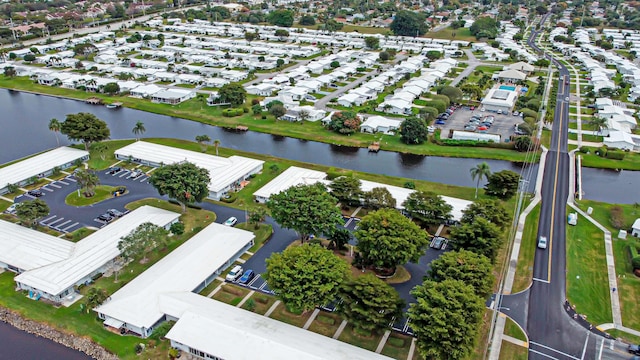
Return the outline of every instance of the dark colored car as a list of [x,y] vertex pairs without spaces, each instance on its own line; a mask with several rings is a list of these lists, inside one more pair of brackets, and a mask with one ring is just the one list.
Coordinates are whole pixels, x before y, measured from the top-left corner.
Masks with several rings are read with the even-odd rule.
[[442,120],[438,120],[434,123],[437,125],[443,125],[446,123]]
[[115,209],[108,209],[106,213],[113,217],[120,217],[124,215],[125,214]]
[[126,188],[124,187],[118,187],[115,192],[117,195],[121,195],[125,193],[126,192]]
[[109,168],[108,173],[113,175],[114,174],[115,174],[121,171],[122,170],[121,167],[111,167],[113,168]]
[[98,216],[97,219],[104,222],[109,222],[113,220],[113,218],[110,214],[106,213]]
[[27,192],[28,195],[35,197],[40,197],[44,195],[41,190],[34,189]]
[[245,272],[239,280],[239,283],[244,284],[246,284],[250,282],[255,276],[255,274],[253,270],[246,270]]
[[635,345],[631,344],[633,345],[629,345],[628,350],[628,352],[633,354],[636,355],[640,355],[640,345]]

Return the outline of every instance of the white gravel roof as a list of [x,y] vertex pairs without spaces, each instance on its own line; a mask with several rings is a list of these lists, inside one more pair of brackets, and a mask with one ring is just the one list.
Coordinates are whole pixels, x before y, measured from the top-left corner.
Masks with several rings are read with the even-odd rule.
[[61,166],[68,163],[71,163],[90,154],[86,151],[67,147],[60,147],[40,154],[7,166],[0,169],[0,189],[8,184],[15,184],[48,171],[57,166]]

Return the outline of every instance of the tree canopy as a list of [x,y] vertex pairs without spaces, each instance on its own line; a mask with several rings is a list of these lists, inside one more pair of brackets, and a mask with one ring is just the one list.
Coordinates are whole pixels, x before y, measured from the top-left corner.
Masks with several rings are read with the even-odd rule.
[[280,9],[270,12],[267,16],[267,20],[270,24],[278,26],[287,27],[292,27],[294,19],[294,15],[293,11],[284,9]]
[[492,291],[494,280],[491,261],[485,256],[469,251],[461,249],[462,250],[446,252],[442,255],[430,263],[429,277],[434,280],[440,282],[446,280],[459,280],[473,287],[477,295],[484,297],[488,296]]
[[32,201],[24,201],[17,204],[15,208],[16,215],[22,224],[28,226],[32,227],[36,225],[36,220],[40,218],[49,214],[50,210],[46,202],[40,199],[36,199]]
[[186,212],[186,204],[190,204],[204,200],[209,194],[208,186],[211,180],[208,171],[193,164],[188,162],[183,162],[174,164],[162,166],[158,168],[154,171],[149,179],[149,183],[158,191],[160,195],[167,195],[171,198],[179,202],[182,208],[182,213]]
[[359,203],[362,195],[361,184],[360,180],[353,176],[339,176],[333,180],[329,186],[331,190],[331,194],[342,203],[349,205]]
[[425,34],[428,28],[427,24],[425,22],[425,17],[423,14],[408,10],[401,10],[396,12],[394,19],[390,25],[391,31],[397,36],[411,36],[415,37]]
[[463,94],[462,90],[456,87],[450,86],[446,86],[441,89],[439,93],[448,97],[452,103],[459,103],[462,98]]
[[476,19],[469,29],[471,34],[475,36],[477,39],[484,38],[494,39],[497,37],[499,30],[499,25],[498,21],[488,16],[484,16]]
[[335,230],[338,225],[342,224],[342,216],[340,211],[336,206],[337,200],[327,192],[326,187],[320,183],[309,185],[303,184],[291,187],[277,194],[272,195],[267,202],[268,207],[274,220],[279,223],[282,227],[296,231],[300,234],[302,241],[307,240],[311,234],[316,235],[324,234],[329,235]]
[[401,317],[404,303],[396,290],[372,274],[366,274],[350,280],[340,291],[340,297],[342,301],[338,306],[337,311],[345,316],[348,321],[356,328],[366,331],[370,331],[378,333],[388,328],[393,319]]
[[410,194],[403,203],[406,213],[413,218],[419,220],[421,223],[431,225],[437,225],[453,218],[451,214],[453,207],[446,202],[441,196],[433,192],[427,191],[415,191]]
[[229,83],[222,86],[219,91],[219,95],[222,101],[230,103],[233,106],[239,106],[243,104],[246,99],[247,93],[245,89],[241,84],[237,83]]
[[266,261],[266,269],[265,278],[271,288],[290,310],[297,311],[306,311],[311,310],[317,306],[325,305],[336,299],[341,286],[345,281],[349,273],[349,267],[347,263],[319,245],[313,244],[303,244],[303,245],[286,248],[282,253],[274,253]]
[[502,241],[502,235],[498,226],[481,217],[477,217],[470,223],[465,223],[452,229],[450,235],[454,249],[465,249],[486,256],[493,262],[496,257]]
[[168,237],[168,231],[161,227],[149,222],[141,224],[118,242],[118,249],[125,260],[132,260],[141,258],[145,261],[147,253],[155,249],[164,247],[167,245]]
[[330,121],[327,126],[330,129],[336,132],[343,134],[351,134],[359,130],[362,122],[361,118],[355,112],[347,111],[342,112],[337,112],[333,114]]
[[364,193],[364,203],[365,207],[370,209],[377,210],[383,208],[396,208],[397,202],[390,192],[386,187],[375,187],[369,191]]
[[299,23],[301,25],[311,26],[316,24],[315,18],[311,15],[304,15],[300,18]]
[[478,199],[462,211],[461,223],[471,223],[478,217],[483,218],[503,229],[510,224],[511,220],[510,214],[500,202],[500,201],[493,199]]
[[120,88],[118,84],[115,82],[109,82],[111,83],[107,83],[103,88],[103,92],[107,94],[112,95],[116,94],[120,92]]
[[110,131],[105,122],[99,119],[94,114],[81,112],[76,114],[68,114],[65,121],[61,123],[60,132],[68,137],[72,141],[80,141],[84,143],[85,148],[88,152],[91,143],[108,139],[110,136]]
[[415,262],[423,255],[428,242],[427,233],[395,209],[382,209],[370,213],[363,217],[358,225],[358,230],[354,233],[357,240],[357,246],[365,265],[370,265],[380,269],[395,269],[396,265],[401,265],[410,261]]
[[401,123],[400,132],[402,141],[407,144],[420,144],[424,142],[427,138],[428,134],[427,125],[425,121],[417,117],[412,116],[407,118]]
[[473,287],[458,280],[446,280],[439,282],[429,280],[414,288],[411,293],[418,301],[411,304],[408,314],[412,329],[417,336],[417,349],[422,357],[429,359],[467,359],[474,348],[480,323],[485,306],[483,299],[476,295]]
[[488,182],[485,186],[485,193],[488,195],[497,197],[505,200],[510,198],[517,193],[520,178],[519,174],[510,170],[503,170],[491,174],[488,179]]
[[379,48],[379,44],[380,44],[379,38],[372,36],[370,36],[365,38],[365,44],[368,49],[375,50]]

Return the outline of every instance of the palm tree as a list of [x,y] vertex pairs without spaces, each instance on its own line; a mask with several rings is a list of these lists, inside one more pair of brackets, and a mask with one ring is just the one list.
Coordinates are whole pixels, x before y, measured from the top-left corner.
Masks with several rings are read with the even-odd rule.
[[92,197],[95,193],[94,191],[96,186],[101,182],[98,177],[94,172],[82,169],[75,173],[75,177],[77,181],[78,186],[82,189],[86,197]]
[[470,169],[471,177],[472,175],[472,180],[476,180],[476,183],[475,198],[477,198],[478,192],[479,183],[483,177],[487,179],[488,181],[489,176],[491,173],[489,165],[485,162],[482,162],[475,167]]
[[133,134],[136,135],[136,141],[139,141],[139,135],[144,133],[146,130],[145,126],[144,128],[144,123],[140,121],[137,121],[137,122],[133,129],[132,130]]
[[203,153],[206,149],[206,143],[210,142],[211,140],[211,139],[208,135],[204,134],[205,135],[199,135],[195,137],[195,140],[201,145]]
[[48,127],[50,131],[53,131],[56,137],[56,139],[58,147],[60,146],[58,134],[61,128],[61,123],[56,118],[52,118],[49,123]]
[[597,129],[599,134],[601,134],[602,130],[607,129],[608,129],[608,120],[602,117],[595,116],[590,119],[588,123],[594,128]]
[[221,143],[219,139],[217,139],[213,141],[213,144],[215,148],[216,154],[217,157],[218,155],[218,148]]
[[103,303],[109,296],[106,290],[101,288],[91,287],[87,293],[86,304],[86,310],[87,312]]

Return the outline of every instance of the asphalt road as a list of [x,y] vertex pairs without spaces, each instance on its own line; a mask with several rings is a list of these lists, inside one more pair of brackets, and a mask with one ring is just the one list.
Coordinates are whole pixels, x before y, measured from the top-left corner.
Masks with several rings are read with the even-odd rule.
[[[568,115],[569,103],[565,99],[570,96],[570,84],[564,80],[570,78],[568,69],[556,60],[546,55],[559,70],[559,79],[551,142],[545,166],[541,193],[542,200],[537,237],[546,236],[549,244],[546,249],[536,249],[533,272],[533,282],[529,289],[521,293],[505,297],[500,305],[502,311],[508,314],[527,331],[529,338],[529,359],[602,359],[629,358],[618,344],[601,336],[594,331],[589,331],[587,322],[574,320],[565,308],[566,294],[566,207],[569,190],[570,175],[569,170],[570,160],[567,149]],[[534,49],[539,50],[535,43],[535,38],[542,32],[534,30],[527,42]],[[544,15],[541,24],[545,22],[548,15]]]

